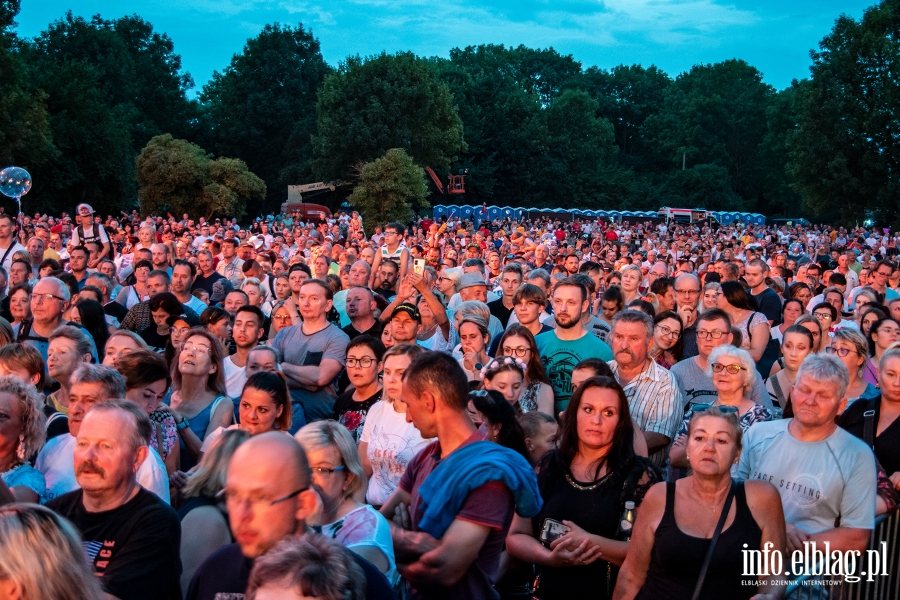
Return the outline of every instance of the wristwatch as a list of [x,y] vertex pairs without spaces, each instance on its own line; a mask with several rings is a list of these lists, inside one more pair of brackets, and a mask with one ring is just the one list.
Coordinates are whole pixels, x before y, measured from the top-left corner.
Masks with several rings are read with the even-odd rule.
[[182,421],[180,423],[176,423],[176,427],[178,431],[180,431],[188,427],[189,427],[189,423],[188,419],[183,417]]

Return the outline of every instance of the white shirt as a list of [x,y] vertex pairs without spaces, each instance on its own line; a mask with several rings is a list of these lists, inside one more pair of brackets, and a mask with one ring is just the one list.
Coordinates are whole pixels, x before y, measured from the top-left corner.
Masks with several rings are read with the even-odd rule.
[[234,364],[230,355],[223,360],[227,395],[235,399],[240,398],[245,384],[247,380],[246,371],[244,367],[239,367]]
[[182,303],[182,305],[191,309],[199,316],[208,306],[204,303],[198,298],[190,294],[190,299],[186,302]]
[[[76,437],[69,434],[64,434],[51,439],[41,450],[35,462],[35,468],[44,475],[47,488],[46,502],[64,494],[79,489],[74,470],[74,453]],[[155,494],[168,504],[170,504],[169,483],[165,465],[157,452],[149,447],[149,454],[137,471],[137,481],[142,487]]]

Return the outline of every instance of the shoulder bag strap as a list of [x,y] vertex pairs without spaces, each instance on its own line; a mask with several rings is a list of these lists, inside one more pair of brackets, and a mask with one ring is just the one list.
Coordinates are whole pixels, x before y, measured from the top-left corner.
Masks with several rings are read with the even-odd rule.
[[776,399],[781,403],[783,407],[787,407],[787,399],[779,382],[778,383],[777,374],[770,378],[772,385],[773,389],[776,394]]
[[12,251],[18,241],[14,237],[10,244],[5,253],[4,253],[2,258],[0,258],[0,267],[4,263],[7,258]]
[[720,535],[724,527],[736,490],[738,483],[732,479],[731,487],[725,501],[721,515],[714,532],[707,552],[692,596],[692,600],[698,600],[700,595],[705,578],[713,555],[715,546]]
[[881,400],[879,395],[878,397],[868,400],[867,405],[867,410],[863,413],[864,421],[864,426],[863,439],[868,446],[874,450],[875,437],[876,403]]

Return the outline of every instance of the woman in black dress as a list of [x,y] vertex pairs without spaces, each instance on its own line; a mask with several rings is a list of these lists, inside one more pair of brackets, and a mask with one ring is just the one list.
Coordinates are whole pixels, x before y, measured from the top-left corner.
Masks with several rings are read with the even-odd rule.
[[[687,456],[693,471],[692,475],[674,482],[661,483],[648,490],[634,527],[634,535],[615,590],[615,600],[691,599],[712,538],[732,487],[731,466],[739,459],[742,431],[736,414],[725,407],[712,407],[693,414],[688,430]],[[771,580],[761,586],[754,585],[761,577],[743,577],[743,549],[763,549],[764,544],[771,542],[770,551],[784,554],[786,543],[785,523],[780,495],[774,486],[763,480],[736,482],[733,498],[699,595],[703,600],[748,599],[756,595],[776,594]]]
[[[621,386],[612,378],[600,376],[588,379],[577,388],[563,416],[559,447],[545,455],[538,467],[538,480],[544,504],[539,514],[530,520],[515,515],[507,541],[507,551],[513,558],[539,566],[540,582],[536,595],[542,599],[583,597],[588,590],[592,598],[611,598],[617,572],[628,550],[629,542],[617,538],[620,518],[628,501],[640,506],[645,492],[660,479],[652,464],[645,458],[635,456],[633,449],[634,432],[626,398]],[[541,533],[546,520],[557,521],[571,530],[549,544],[541,542]]]
[[[900,490],[900,417],[900,362],[900,345],[895,344],[883,353],[879,368],[880,396],[869,400],[861,398],[852,403],[839,417],[839,425],[868,444],[873,444],[876,457],[896,490]],[[865,440],[865,413],[870,410],[874,410],[873,440]]]

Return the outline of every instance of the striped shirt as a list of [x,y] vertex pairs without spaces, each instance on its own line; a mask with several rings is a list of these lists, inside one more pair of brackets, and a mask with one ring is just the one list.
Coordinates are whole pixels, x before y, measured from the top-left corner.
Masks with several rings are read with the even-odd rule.
[[[674,376],[667,370],[654,361],[648,360],[645,369],[623,388],[629,403],[631,417],[638,425],[642,431],[659,433],[673,440],[683,417],[683,400]],[[664,473],[670,444],[650,454],[650,460]],[[618,366],[615,360],[607,362],[618,381]]]

